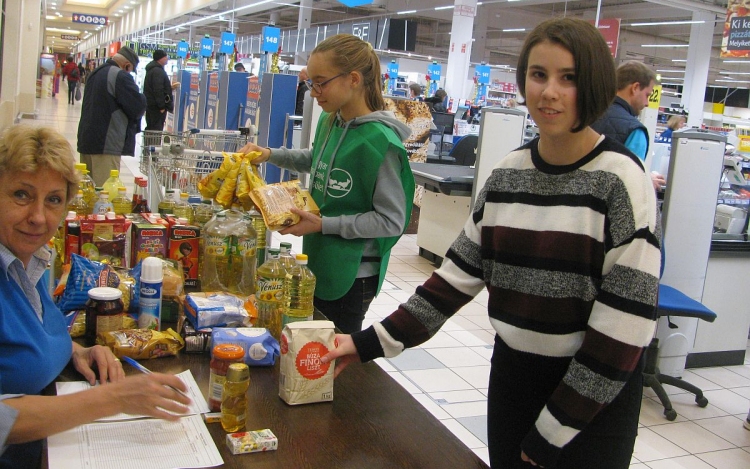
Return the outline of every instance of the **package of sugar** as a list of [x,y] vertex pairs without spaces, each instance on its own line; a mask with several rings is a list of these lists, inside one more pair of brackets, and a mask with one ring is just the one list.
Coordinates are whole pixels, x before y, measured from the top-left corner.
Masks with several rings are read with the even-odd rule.
[[334,348],[335,334],[333,321],[301,321],[289,323],[283,329],[280,342],[281,354],[280,366],[279,395],[287,404],[293,405],[329,401],[333,401],[334,366],[335,362],[321,363],[320,359]]

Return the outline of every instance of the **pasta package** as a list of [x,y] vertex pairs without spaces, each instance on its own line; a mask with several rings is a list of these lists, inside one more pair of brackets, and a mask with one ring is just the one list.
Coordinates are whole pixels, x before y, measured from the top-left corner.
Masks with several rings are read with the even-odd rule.
[[135,359],[146,359],[173,356],[184,347],[184,341],[180,335],[170,328],[166,331],[159,331],[148,329],[130,329],[100,333],[97,337],[97,344],[109,347],[117,358],[128,357]]
[[262,215],[268,229],[274,231],[296,224],[300,221],[300,217],[290,211],[291,207],[307,211],[316,215],[320,214],[319,208],[308,191],[302,188],[297,180],[266,185],[252,190],[250,196]]
[[214,199],[218,203],[226,209],[230,208],[234,199],[237,185],[237,177],[241,168],[243,160],[241,159],[236,159],[233,165],[228,173]]
[[252,152],[248,154],[246,162],[241,169],[238,178],[237,198],[245,210],[251,210],[254,205],[249,192],[253,189],[262,187],[266,185],[266,183],[260,175],[257,165],[250,163],[251,160],[260,155],[260,152]]
[[215,171],[202,178],[198,183],[198,189],[204,199],[211,199],[216,196],[232,168],[239,159],[239,155],[235,154],[222,153],[224,158],[224,159],[220,167]]

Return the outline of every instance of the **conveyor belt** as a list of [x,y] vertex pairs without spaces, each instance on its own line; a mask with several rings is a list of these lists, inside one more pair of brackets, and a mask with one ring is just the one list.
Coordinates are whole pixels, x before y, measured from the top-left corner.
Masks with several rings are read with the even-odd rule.
[[471,196],[473,185],[475,168],[467,166],[451,165],[427,163],[410,163],[411,168],[415,178],[416,183],[424,186],[426,190],[453,196]]

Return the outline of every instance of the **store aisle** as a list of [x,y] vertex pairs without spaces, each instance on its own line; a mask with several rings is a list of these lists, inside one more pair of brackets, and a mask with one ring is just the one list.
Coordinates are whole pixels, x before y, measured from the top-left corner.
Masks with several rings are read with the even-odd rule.
[[[742,424],[750,407],[750,352],[742,366],[693,369],[685,372],[685,379],[703,389],[710,403],[703,410],[695,405],[693,396],[677,389],[667,386],[679,418],[671,423],[663,417],[661,406],[650,389],[645,390],[640,419],[640,427],[631,469],[746,469],[750,467],[750,431],[744,429]],[[408,350],[395,359],[378,359],[378,363],[418,401],[479,456],[488,461],[486,430],[486,401],[489,366],[494,335],[486,314],[487,294],[484,290],[476,299],[468,304],[429,341],[420,347]],[[390,314],[422,284],[437,267],[419,256],[415,235],[405,235],[394,248],[383,290],[373,303],[365,321],[366,326]],[[25,124],[53,126],[66,136],[75,148],[81,102],[69,107],[63,94],[55,98],[37,100],[38,120],[24,119]],[[121,177],[131,194],[133,175],[140,175],[138,156],[122,158]],[[299,252],[302,242],[292,236],[294,251]],[[271,244],[277,246],[283,237],[275,236]]]

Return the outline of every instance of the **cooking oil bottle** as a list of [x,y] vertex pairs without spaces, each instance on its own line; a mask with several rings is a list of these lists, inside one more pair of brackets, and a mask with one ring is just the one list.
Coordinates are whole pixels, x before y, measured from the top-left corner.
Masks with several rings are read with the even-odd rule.
[[108,193],[113,199],[116,195],[119,187],[125,187],[124,183],[119,179],[119,170],[110,170],[110,176],[104,183],[102,187],[103,190],[108,192]]
[[118,188],[117,196],[112,200],[114,211],[117,215],[124,215],[132,212],[132,201],[127,197],[126,188],[122,186]]
[[188,201],[190,195],[186,192],[182,192],[179,196],[179,200],[175,202],[173,213],[176,217],[184,218],[188,220],[188,224],[192,225],[194,220],[194,211],[192,205]]
[[158,207],[158,211],[160,215],[165,216],[168,214],[173,214],[176,203],[175,198],[175,189],[167,189],[163,200],[159,202]]
[[265,327],[273,337],[280,341],[283,309],[283,290],[286,272],[279,259],[279,249],[272,248],[268,250],[269,256],[269,260],[259,267],[257,271],[256,301],[256,305],[258,312],[258,319],[256,327]]
[[204,235],[203,268],[201,271],[201,291],[222,291],[227,290],[227,286],[221,282],[227,277],[229,263],[231,240],[231,235],[226,224],[226,213],[220,212],[216,215],[216,219],[211,221],[206,227]]
[[76,163],[75,166],[80,175],[79,184],[78,182],[79,188],[83,193],[83,199],[88,207],[87,215],[88,214],[92,213],[95,204],[97,200],[96,186],[95,183],[89,174],[89,172],[85,163]]
[[249,368],[247,364],[243,363],[232,363],[228,367],[224,384],[221,403],[221,425],[225,431],[231,433],[236,432],[244,428],[246,424],[246,417],[248,404],[247,393],[250,383]]
[[80,216],[84,216],[90,213],[90,210],[88,205],[84,199],[83,192],[80,188],[77,192],[76,196],[72,199],[68,205],[68,211],[75,211],[76,215]]
[[99,192],[99,198],[94,207],[93,213],[105,215],[107,212],[114,211],[114,208],[112,204],[109,199],[109,194],[107,190],[103,190]]
[[261,213],[254,207],[246,213],[252,218],[252,225],[256,232],[257,240],[257,264],[259,268],[266,261],[266,234],[267,228]]
[[288,323],[298,321],[312,320],[314,309],[314,294],[316,283],[316,278],[312,271],[307,267],[308,260],[308,256],[304,254],[297,254],[296,259],[296,265],[287,276],[284,288],[284,311],[282,321],[282,327]]
[[203,199],[201,203],[196,206],[194,216],[194,223],[196,226],[203,227],[213,218],[214,214],[212,203],[211,199]]
[[256,254],[257,239],[255,231],[252,226],[251,220],[245,218],[240,211],[230,210],[226,216],[231,236],[231,253],[229,274],[224,284],[228,286],[230,292],[248,296],[256,292],[256,269],[257,265]]
[[280,242],[280,250],[279,259],[288,274],[290,273],[292,269],[296,266],[296,262],[294,258],[291,253],[291,248],[292,244],[288,242]]

